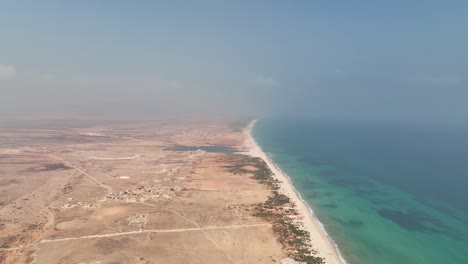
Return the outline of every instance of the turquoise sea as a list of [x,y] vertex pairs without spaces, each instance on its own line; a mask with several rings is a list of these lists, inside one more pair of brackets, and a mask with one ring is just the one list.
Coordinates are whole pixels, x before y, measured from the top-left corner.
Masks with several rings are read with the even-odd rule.
[[272,119],[259,120],[254,128],[253,135],[260,146],[284,172],[290,176],[296,188],[311,207],[339,248],[346,261],[353,264],[442,264],[468,264],[468,127],[452,125],[405,124],[369,122],[358,123]]

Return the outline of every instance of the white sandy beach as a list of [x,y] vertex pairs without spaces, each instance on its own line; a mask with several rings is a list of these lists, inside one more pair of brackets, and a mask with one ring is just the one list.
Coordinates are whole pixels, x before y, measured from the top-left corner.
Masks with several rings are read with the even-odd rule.
[[253,120],[248,126],[246,130],[247,146],[249,150],[249,155],[262,158],[266,162],[276,178],[281,182],[281,191],[295,202],[297,208],[303,217],[302,222],[305,230],[309,232],[311,237],[311,241],[314,250],[318,251],[317,256],[324,258],[327,264],[339,264],[343,263],[340,258],[339,254],[336,247],[322,228],[320,223],[311,212],[308,206],[299,196],[288,176],[281,172],[272,162],[269,158],[262,150],[258,144],[257,144],[252,135],[252,129],[257,121],[258,120]]

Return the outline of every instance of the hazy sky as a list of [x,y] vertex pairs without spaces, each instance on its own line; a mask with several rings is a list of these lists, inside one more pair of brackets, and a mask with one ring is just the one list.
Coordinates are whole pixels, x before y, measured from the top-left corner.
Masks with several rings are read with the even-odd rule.
[[56,114],[123,115],[146,117],[207,115],[211,116],[276,114],[308,116],[316,118],[468,121],[468,1],[312,1],[164,1],[36,1],[0,1],[0,115]]

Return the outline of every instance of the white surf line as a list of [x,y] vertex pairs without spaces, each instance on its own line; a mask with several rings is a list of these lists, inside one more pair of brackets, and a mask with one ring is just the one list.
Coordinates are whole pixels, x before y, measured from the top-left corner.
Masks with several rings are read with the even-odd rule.
[[262,149],[253,136],[253,129],[255,125],[262,117],[251,121],[244,131],[246,134],[247,140],[246,144],[249,150],[248,155],[262,158],[273,173],[274,177],[282,182],[280,186],[284,194],[290,197],[296,203],[296,208],[304,218],[298,223],[301,223],[303,228],[310,233],[310,239],[313,240],[322,237],[324,244],[319,239],[315,247],[322,247],[320,248],[314,248],[312,242],[312,249],[318,251],[318,256],[323,257],[327,263],[348,264],[340,252],[337,245],[331,237],[327,233],[323,224],[318,219],[311,208],[296,189],[290,177],[282,171],[277,164],[275,164],[268,154]]
[[91,235],[79,237],[75,237],[52,239],[45,239],[40,241],[39,244],[58,242],[77,240],[84,239],[102,238],[113,237],[128,235],[150,233],[173,233],[182,232],[199,231],[208,230],[231,229],[235,229],[246,228],[259,227],[270,226],[270,224],[261,224],[239,225],[220,226],[216,226],[197,228],[173,229],[152,229],[133,231],[115,233],[98,235]]
[[108,193],[112,193],[112,188],[100,182],[95,178],[89,174],[82,170],[78,168],[72,164],[58,157],[52,156],[48,156],[51,158],[61,161],[72,168],[86,176],[91,180],[100,186],[108,190]]

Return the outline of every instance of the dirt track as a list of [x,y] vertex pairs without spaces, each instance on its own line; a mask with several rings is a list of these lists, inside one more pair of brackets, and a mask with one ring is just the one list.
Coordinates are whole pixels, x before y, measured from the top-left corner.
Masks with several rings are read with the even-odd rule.
[[64,238],[54,239],[45,239],[40,241],[40,243],[46,243],[59,242],[73,240],[87,239],[100,238],[112,237],[128,235],[136,234],[149,233],[164,233],[183,232],[200,231],[207,230],[230,229],[250,228],[255,227],[270,227],[270,224],[252,224],[248,225],[242,225],[220,226],[205,227],[197,228],[174,229],[164,230],[144,230],[124,232],[108,234],[96,235],[92,235],[77,237]]

